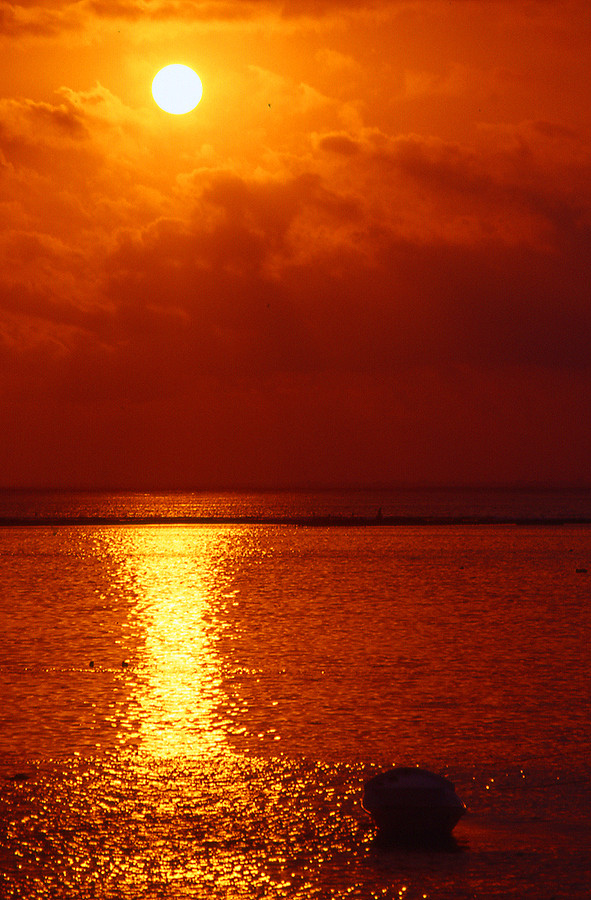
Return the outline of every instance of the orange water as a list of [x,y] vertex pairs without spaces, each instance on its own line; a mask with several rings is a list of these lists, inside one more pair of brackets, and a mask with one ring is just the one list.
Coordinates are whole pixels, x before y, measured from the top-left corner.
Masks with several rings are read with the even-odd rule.
[[[0,712],[0,897],[319,897],[587,897],[590,874],[590,587],[591,569],[591,528],[583,527],[455,527],[318,529],[280,526],[0,528],[0,682],[3,702]],[[363,779],[391,762],[423,765],[451,776],[470,811],[456,828],[457,853],[381,848],[359,804]]]

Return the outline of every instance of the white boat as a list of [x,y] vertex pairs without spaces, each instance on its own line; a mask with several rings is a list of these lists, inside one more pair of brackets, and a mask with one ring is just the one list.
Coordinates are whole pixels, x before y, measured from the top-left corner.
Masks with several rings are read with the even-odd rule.
[[381,834],[399,839],[417,840],[434,839],[449,836],[466,809],[456,792],[453,783],[443,776],[432,773],[424,769],[408,767],[394,767],[373,777],[365,783],[362,807],[374,820]]

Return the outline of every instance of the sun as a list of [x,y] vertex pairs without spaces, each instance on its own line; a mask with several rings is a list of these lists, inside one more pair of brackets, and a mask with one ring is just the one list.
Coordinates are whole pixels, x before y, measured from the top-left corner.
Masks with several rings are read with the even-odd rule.
[[181,115],[192,111],[200,101],[202,96],[202,83],[196,72],[188,66],[179,64],[171,64],[161,69],[156,75],[152,83],[152,95],[157,105],[165,112],[176,115]]

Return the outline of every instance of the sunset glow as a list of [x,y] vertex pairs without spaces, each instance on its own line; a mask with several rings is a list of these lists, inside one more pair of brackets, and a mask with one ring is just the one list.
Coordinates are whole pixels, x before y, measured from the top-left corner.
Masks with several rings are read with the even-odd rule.
[[[1,482],[6,485],[157,487],[359,484],[588,484],[591,440],[591,312],[588,263],[591,253],[591,64],[588,51],[591,27],[587,3],[419,1],[367,3],[160,3],[154,17],[136,0],[99,4],[14,3],[3,20],[0,109],[0,344]],[[170,116],[152,101],[150,85],[173,59],[194,63],[205,88],[198,108],[162,101]]]

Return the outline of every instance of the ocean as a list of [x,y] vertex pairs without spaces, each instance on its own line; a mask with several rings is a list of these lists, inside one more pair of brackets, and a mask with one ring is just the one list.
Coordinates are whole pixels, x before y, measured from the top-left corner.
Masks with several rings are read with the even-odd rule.
[[[380,491],[300,493],[131,493],[0,492],[0,897],[13,898],[173,898],[386,898],[463,900],[467,898],[589,898],[591,881],[591,491]],[[360,804],[365,779],[394,764],[422,766],[450,777],[468,809],[445,848],[384,845]]]

